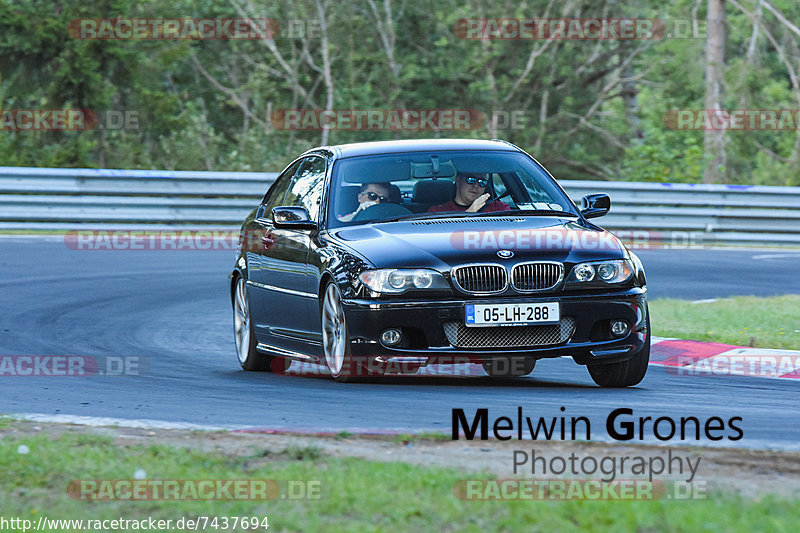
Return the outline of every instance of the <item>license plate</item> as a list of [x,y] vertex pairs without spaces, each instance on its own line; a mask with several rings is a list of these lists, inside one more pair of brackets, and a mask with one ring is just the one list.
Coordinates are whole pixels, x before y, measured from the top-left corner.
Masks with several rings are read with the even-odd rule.
[[559,302],[541,302],[537,303],[482,304],[467,304],[465,310],[465,325],[474,327],[536,325],[547,324],[557,324],[560,320],[560,307]]

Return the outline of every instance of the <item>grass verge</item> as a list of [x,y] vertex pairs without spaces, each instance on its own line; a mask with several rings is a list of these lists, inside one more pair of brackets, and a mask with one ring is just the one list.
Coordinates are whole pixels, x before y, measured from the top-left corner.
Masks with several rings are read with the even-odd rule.
[[654,336],[670,337],[754,347],[767,348],[800,350],[800,295],[786,295],[774,297],[737,297],[718,299],[712,302],[694,304],[684,300],[667,299],[653,300],[649,302]]
[[[376,462],[355,458],[336,458],[311,450],[288,449],[283,454],[265,453],[254,444],[252,454],[235,456],[162,445],[118,445],[109,437],[78,433],[57,436],[6,434],[0,441],[0,516],[31,519],[35,524],[41,514],[51,519],[177,519],[181,517],[216,516],[269,517],[270,530],[287,531],[497,531],[667,531],[674,532],[715,531],[794,531],[800,511],[800,500],[768,496],[754,501],[733,495],[711,495],[707,500],[605,501],[538,502],[534,501],[463,501],[454,496],[453,487],[459,479],[487,477],[450,469],[418,466],[397,462]],[[149,479],[257,479],[319,481],[321,499],[280,499],[264,502],[245,501],[181,502],[145,501],[90,502],[72,499],[65,489],[72,479],[132,479],[136,471],[143,471]]]

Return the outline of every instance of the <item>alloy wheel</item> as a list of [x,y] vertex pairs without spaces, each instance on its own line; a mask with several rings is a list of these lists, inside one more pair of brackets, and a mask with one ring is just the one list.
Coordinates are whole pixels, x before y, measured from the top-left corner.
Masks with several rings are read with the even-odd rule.
[[234,331],[237,354],[240,364],[244,365],[248,357],[248,352],[250,344],[250,320],[249,307],[247,299],[245,282],[243,278],[239,278],[237,282],[234,300]]
[[347,343],[345,317],[338,291],[334,284],[329,284],[325,292],[322,309],[322,326],[323,344],[326,362],[333,375],[338,376],[342,371]]

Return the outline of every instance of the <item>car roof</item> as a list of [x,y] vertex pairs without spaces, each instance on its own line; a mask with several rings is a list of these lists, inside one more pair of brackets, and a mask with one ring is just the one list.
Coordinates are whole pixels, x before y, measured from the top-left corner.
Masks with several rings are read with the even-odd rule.
[[431,150],[485,150],[522,151],[512,144],[501,140],[451,139],[420,139],[418,140],[402,140],[380,141],[353,143],[319,147],[308,150],[303,155],[315,152],[324,151],[332,152],[339,158],[350,157]]

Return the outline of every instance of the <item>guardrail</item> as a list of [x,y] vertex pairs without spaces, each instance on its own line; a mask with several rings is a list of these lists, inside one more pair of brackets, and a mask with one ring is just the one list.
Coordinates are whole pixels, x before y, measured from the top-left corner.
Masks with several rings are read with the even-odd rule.
[[561,185],[577,203],[582,196],[595,192],[607,192],[613,201],[610,213],[596,222],[611,231],[628,230],[643,230],[684,233],[700,243],[800,246],[800,187],[755,186],[739,185],[593,181],[575,180],[560,180]]
[[[222,227],[229,228],[237,226],[257,203],[278,173],[114,170],[110,169],[61,169],[18,167],[0,167],[0,229],[42,229],[65,230],[89,228],[118,229],[125,228]],[[612,212],[596,222],[613,231],[639,231],[683,233],[698,241],[737,244],[800,246],[800,187],[792,187],[560,180],[561,185],[577,203],[583,195],[595,192],[607,192],[612,198]]]
[[196,226],[238,226],[259,201],[278,173],[113,170],[115,169],[61,169],[18,167],[0,167],[0,228],[78,229],[85,227],[114,229],[124,227],[191,225]]

